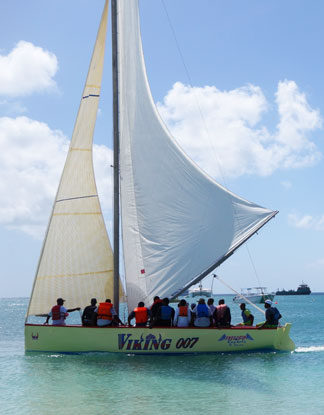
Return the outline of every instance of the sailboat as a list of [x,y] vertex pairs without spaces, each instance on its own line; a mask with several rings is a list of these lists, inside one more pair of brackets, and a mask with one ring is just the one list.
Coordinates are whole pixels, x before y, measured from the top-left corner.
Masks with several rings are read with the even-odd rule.
[[[258,330],[254,327],[212,328],[188,328],[166,327],[141,328],[122,326],[108,328],[86,327],[79,325],[53,326],[34,323],[35,316],[46,315],[58,297],[64,297],[68,308],[85,307],[92,296],[101,301],[113,296],[114,305],[117,311],[125,288],[128,310],[133,310],[141,300],[149,307],[154,296],[175,298],[208,275],[228,258],[277,213],[243,199],[227,190],[206,174],[185,154],[165,127],[156,109],[150,90],[145,67],[140,31],[138,0],[111,0],[112,25],[114,133],[114,222],[113,252],[108,238],[97,193],[92,163],[92,141],[100,93],[108,11],[108,0],[106,0],[69,150],[51,215],[37,269],[25,323],[25,350],[49,352],[104,352],[153,354],[225,352],[255,350],[293,350],[295,346],[289,336],[290,324],[274,329]],[[125,287],[119,282],[119,243],[120,211],[125,275]]]

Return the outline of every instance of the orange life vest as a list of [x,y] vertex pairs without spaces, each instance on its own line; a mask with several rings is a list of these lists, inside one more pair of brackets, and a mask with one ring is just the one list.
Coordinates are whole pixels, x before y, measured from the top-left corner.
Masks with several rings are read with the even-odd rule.
[[55,305],[57,306],[53,306],[51,312],[52,310],[52,320],[59,320],[66,317],[66,313],[60,311],[61,307],[61,305]]
[[179,306],[179,316],[183,317],[187,317],[188,315],[188,306]]
[[136,324],[141,323],[146,323],[148,319],[147,307],[138,307],[134,309]]
[[108,320],[112,320],[113,318],[112,313],[111,315],[111,310],[113,306],[113,304],[112,303],[104,302],[105,303],[100,303],[98,309],[98,314],[97,318],[99,319]]

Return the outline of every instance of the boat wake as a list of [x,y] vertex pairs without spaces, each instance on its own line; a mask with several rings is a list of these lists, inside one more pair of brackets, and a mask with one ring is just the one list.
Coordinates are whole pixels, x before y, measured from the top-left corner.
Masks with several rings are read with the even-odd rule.
[[312,346],[308,347],[300,347],[296,348],[295,352],[300,353],[317,352],[324,352],[324,346]]

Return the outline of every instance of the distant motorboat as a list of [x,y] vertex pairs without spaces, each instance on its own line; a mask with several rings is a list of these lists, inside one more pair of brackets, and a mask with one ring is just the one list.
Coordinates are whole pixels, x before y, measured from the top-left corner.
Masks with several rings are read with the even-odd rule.
[[207,288],[203,288],[201,283],[199,286],[189,291],[191,297],[201,296],[210,297],[212,296],[212,290]]
[[303,282],[298,286],[297,290],[289,290],[287,291],[283,289],[284,290],[277,290],[276,295],[307,295],[311,294],[311,291],[308,285]]
[[265,302],[267,300],[273,300],[275,296],[275,293],[268,293],[266,287],[254,287],[250,288],[247,288],[241,289],[241,294],[236,295],[232,300],[236,303],[240,303],[244,302],[245,298],[247,299],[254,304],[261,304]]

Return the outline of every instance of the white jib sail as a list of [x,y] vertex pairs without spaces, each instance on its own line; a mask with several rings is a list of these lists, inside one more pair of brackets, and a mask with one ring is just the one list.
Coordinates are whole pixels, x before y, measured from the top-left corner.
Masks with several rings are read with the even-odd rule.
[[103,300],[108,296],[113,295],[113,260],[112,251],[103,219],[95,182],[92,157],[92,143],[100,93],[104,56],[108,9],[108,1],[106,1],[79,110],[64,169],[56,197],[41,255],[28,311],[28,315],[44,314],[55,304],[58,297],[64,297],[67,307],[83,307],[89,304],[91,298],[95,297],[99,300]]
[[196,166],[181,149],[170,135],[160,118],[153,101],[147,79],[141,40],[137,0],[118,0],[119,31],[119,73],[120,135],[122,225],[127,294],[129,309],[133,309],[139,300],[150,304],[154,295],[165,296],[173,296],[184,288],[197,281],[206,270],[211,270],[276,213],[247,201],[226,190]]

